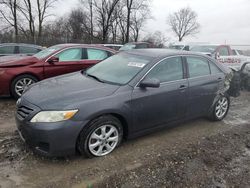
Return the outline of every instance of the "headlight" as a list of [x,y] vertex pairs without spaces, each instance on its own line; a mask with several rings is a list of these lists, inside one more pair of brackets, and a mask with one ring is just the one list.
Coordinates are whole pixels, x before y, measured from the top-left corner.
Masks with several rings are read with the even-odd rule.
[[76,114],[78,110],[71,110],[67,111],[42,111],[35,115],[31,120],[32,123],[40,122],[42,123],[57,122],[66,120],[70,119]]

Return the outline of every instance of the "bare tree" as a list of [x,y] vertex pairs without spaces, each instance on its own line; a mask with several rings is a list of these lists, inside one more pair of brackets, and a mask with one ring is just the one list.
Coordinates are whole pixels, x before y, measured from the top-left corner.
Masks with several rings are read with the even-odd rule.
[[1,7],[0,10],[0,14],[7,24],[14,28],[15,42],[18,42],[18,17],[19,1],[17,0],[2,0],[0,3]]
[[92,43],[94,39],[94,11],[93,13],[94,9],[94,0],[79,0],[80,4],[84,5],[82,7],[83,10],[82,10],[86,16],[86,20],[84,21],[86,21],[85,25],[89,25],[88,29],[89,31],[89,37],[90,43]]
[[130,19],[131,15],[132,7],[134,0],[126,0],[127,15],[127,16],[126,20],[127,18],[126,24],[127,28],[126,26],[126,38],[125,42],[129,42],[130,27],[130,21],[131,17]]
[[137,42],[139,38],[139,34],[145,24],[147,20],[151,18],[149,7],[147,3],[149,1],[145,0],[140,0],[142,1],[137,1],[137,4],[135,5],[136,9],[136,11],[132,12],[131,20],[130,24],[130,28],[132,32],[132,37],[135,42]]
[[44,25],[43,37],[43,41],[41,41],[41,44],[47,46],[56,45],[54,44],[62,43],[66,43],[71,42],[72,39],[71,34],[72,36],[72,32],[69,25],[68,18],[59,18],[51,22],[50,22]]
[[115,9],[115,8],[120,0],[94,0],[94,6],[96,10],[96,16],[97,24],[101,31],[101,35],[102,41],[103,43],[107,42],[108,38],[109,30],[112,24],[113,13]]
[[[31,37],[32,41],[35,42],[35,22],[34,9],[33,9],[31,0],[23,0],[23,4],[21,5],[20,10],[22,13],[24,17],[28,22],[29,28],[29,35],[27,36]],[[22,31],[25,32],[25,28],[24,30],[23,26],[20,26]]]
[[169,41],[169,37],[168,39],[163,33],[159,31],[155,31],[154,33],[150,33],[144,37],[143,41],[148,42],[154,45],[155,47],[162,48],[164,47],[166,42]]
[[51,15],[48,13],[48,9],[50,9],[57,0],[35,0],[37,1],[37,5],[38,19],[38,37],[39,39],[42,35],[42,29],[44,20],[49,16]]
[[[149,0],[125,0],[126,2],[125,1],[127,15],[126,16],[126,42],[129,42],[130,36],[130,32],[131,28],[132,20],[133,19],[134,24],[136,20],[141,20],[140,23],[142,20],[142,18],[140,13],[136,13],[141,11],[145,12],[145,10],[147,11],[148,15],[147,14],[143,14],[146,16],[145,19],[143,17],[143,21],[144,20],[148,19],[150,14],[149,5],[148,6]],[[135,17],[138,15],[140,18]]]
[[189,8],[183,8],[178,11],[168,16],[168,23],[170,26],[172,30],[178,38],[179,41],[182,41],[184,37],[191,35],[197,34],[199,31],[200,25],[197,21],[197,16],[196,12],[195,12]]

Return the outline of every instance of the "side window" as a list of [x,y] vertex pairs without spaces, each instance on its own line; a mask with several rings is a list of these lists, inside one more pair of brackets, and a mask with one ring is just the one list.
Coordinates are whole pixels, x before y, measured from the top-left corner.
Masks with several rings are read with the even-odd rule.
[[236,50],[232,50],[232,54],[235,55],[237,55]]
[[107,52],[102,50],[97,49],[93,49],[89,48],[88,50],[87,48],[87,53],[89,61],[90,60],[101,60],[105,59],[109,56]]
[[23,46],[19,46],[19,53],[24,54],[34,54],[38,52],[38,49],[30,47]]
[[210,71],[208,61],[205,60],[200,58],[194,57],[186,57],[189,70],[189,74],[190,78],[201,76],[209,75],[210,73]]
[[226,47],[221,47],[220,46],[219,51],[220,56],[229,56],[228,48]]
[[65,50],[64,51],[56,55],[55,57],[58,57],[60,62],[73,61],[78,61],[82,59],[82,49],[80,48],[73,48]]
[[183,70],[182,61],[181,57],[172,57],[174,58],[169,58],[161,62],[151,70],[147,76],[147,78],[155,78],[160,80],[160,82],[165,82],[177,80],[183,79]]
[[0,54],[14,54],[14,52],[15,46],[3,46],[5,47],[0,47]]
[[210,66],[211,74],[215,74],[223,72],[214,64],[215,63],[210,62]]

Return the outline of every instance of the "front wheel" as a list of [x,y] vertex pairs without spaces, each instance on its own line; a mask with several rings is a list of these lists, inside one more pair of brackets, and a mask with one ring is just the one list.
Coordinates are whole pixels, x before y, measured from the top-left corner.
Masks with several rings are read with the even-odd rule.
[[34,76],[30,75],[26,74],[28,75],[22,75],[18,76],[12,81],[11,86],[11,93],[14,98],[17,99],[20,97],[21,97],[22,94],[26,88],[38,81]]
[[214,104],[212,114],[210,115],[210,119],[216,121],[220,121],[224,119],[227,114],[229,109],[230,103],[229,97],[225,96],[220,96],[216,103]]
[[108,115],[106,116],[102,116],[94,120],[84,129],[82,131],[79,136],[78,142],[77,143],[77,147],[81,154],[85,154],[88,157],[99,157],[104,156],[112,152],[120,143],[122,139],[123,135],[123,129],[121,124],[119,120],[112,116]]

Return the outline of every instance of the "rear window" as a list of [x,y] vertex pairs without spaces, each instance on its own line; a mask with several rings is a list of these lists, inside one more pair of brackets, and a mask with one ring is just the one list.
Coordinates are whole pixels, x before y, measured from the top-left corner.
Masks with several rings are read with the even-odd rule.
[[108,57],[108,53],[106,51],[97,49],[93,49],[89,48],[88,50],[87,48],[87,53],[89,61],[90,60],[102,60],[107,58]]

